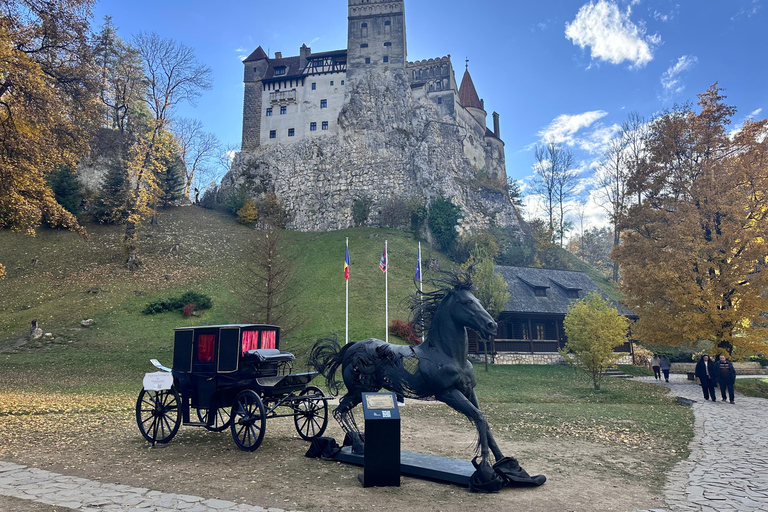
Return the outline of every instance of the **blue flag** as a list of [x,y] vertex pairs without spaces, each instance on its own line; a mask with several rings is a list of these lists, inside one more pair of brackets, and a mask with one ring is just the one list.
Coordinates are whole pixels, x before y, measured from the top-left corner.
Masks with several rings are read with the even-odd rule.
[[416,282],[421,280],[421,263],[420,246],[419,248],[417,258],[417,260],[415,278]]

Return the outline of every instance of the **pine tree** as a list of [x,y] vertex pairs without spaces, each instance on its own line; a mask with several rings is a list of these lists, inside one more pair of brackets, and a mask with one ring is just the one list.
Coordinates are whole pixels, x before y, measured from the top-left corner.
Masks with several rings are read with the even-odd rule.
[[106,174],[101,188],[101,192],[96,198],[94,205],[92,209],[95,220],[100,223],[107,224],[122,224],[127,218],[126,202],[128,197],[129,188],[128,175],[123,163],[117,159],[109,167]]
[[60,166],[58,170],[54,171],[47,176],[47,182],[54,194],[56,201],[65,209],[72,214],[77,216],[80,210],[83,197],[81,186],[76,175],[66,166]]

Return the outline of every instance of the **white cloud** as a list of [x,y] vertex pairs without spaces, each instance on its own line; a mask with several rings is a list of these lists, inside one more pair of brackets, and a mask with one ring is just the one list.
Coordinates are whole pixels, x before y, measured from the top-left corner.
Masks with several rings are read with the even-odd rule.
[[592,58],[607,61],[614,64],[619,64],[628,60],[633,68],[641,68],[653,59],[653,49],[661,42],[661,38],[656,34],[647,36],[645,27],[642,23],[636,24],[630,20],[631,7],[627,7],[626,12],[620,11],[618,5],[612,1],[600,0],[596,3],[590,3],[582,6],[573,22],[566,24],[565,36],[575,44],[582,48],[590,47]]
[[606,126],[598,123],[591,131],[586,131],[608,113],[602,110],[594,110],[575,115],[561,114],[538,133],[543,143],[555,142],[577,147],[590,153],[601,152],[605,145],[615,134],[620,127],[616,125]]
[[757,117],[762,112],[762,108],[758,108],[750,113],[747,117],[749,119],[753,119]]
[[750,6],[741,8],[736,14],[731,17],[731,21],[735,21],[744,16],[750,18],[758,13],[762,6],[760,4],[760,0],[752,0],[751,4]]
[[682,55],[677,62],[663,73],[661,77],[661,83],[666,95],[681,93],[685,89],[685,85],[681,83],[680,75],[684,72],[691,69],[698,61],[697,56]]
[[656,10],[655,12],[654,10],[654,17],[657,21],[666,22],[670,19],[670,15],[664,14]]

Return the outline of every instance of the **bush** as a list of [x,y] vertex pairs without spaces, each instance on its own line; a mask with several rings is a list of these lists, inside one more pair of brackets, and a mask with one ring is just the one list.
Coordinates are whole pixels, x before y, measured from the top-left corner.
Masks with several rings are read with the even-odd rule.
[[369,198],[365,197],[357,198],[353,201],[352,210],[352,216],[354,225],[358,227],[364,225],[368,219],[370,213],[372,202]]
[[424,202],[419,198],[413,198],[408,201],[407,205],[408,212],[410,216],[410,222],[411,230],[417,237],[423,227],[427,218],[428,213]]
[[188,291],[179,297],[171,297],[161,299],[148,303],[141,312],[146,315],[152,315],[172,311],[176,311],[183,312],[188,305],[192,305],[194,310],[203,310],[212,308],[212,301],[209,296],[192,291]]
[[391,323],[389,330],[390,333],[395,336],[407,341],[411,344],[417,345],[421,343],[421,338],[416,335],[411,324],[395,318]]
[[381,211],[381,217],[380,221],[381,227],[385,227],[397,229],[407,228],[411,221],[411,216],[409,211],[407,202],[399,198],[393,198],[386,201]]
[[237,221],[241,224],[248,226],[254,224],[259,217],[259,213],[254,201],[249,198],[245,203],[241,209],[237,211]]
[[438,246],[443,252],[448,253],[451,249],[457,237],[456,227],[459,221],[462,217],[461,208],[453,204],[450,200],[443,197],[438,197],[430,206],[428,216],[428,226]]

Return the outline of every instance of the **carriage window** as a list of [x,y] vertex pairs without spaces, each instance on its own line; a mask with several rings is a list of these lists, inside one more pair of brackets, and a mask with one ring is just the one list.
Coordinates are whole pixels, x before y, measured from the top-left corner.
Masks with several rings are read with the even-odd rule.
[[272,349],[276,348],[276,331],[262,331],[262,339],[261,348],[268,349]]
[[245,354],[247,351],[259,348],[258,343],[259,331],[244,331],[242,335],[242,354]]
[[198,338],[197,362],[213,362],[214,350],[215,334],[200,334]]

